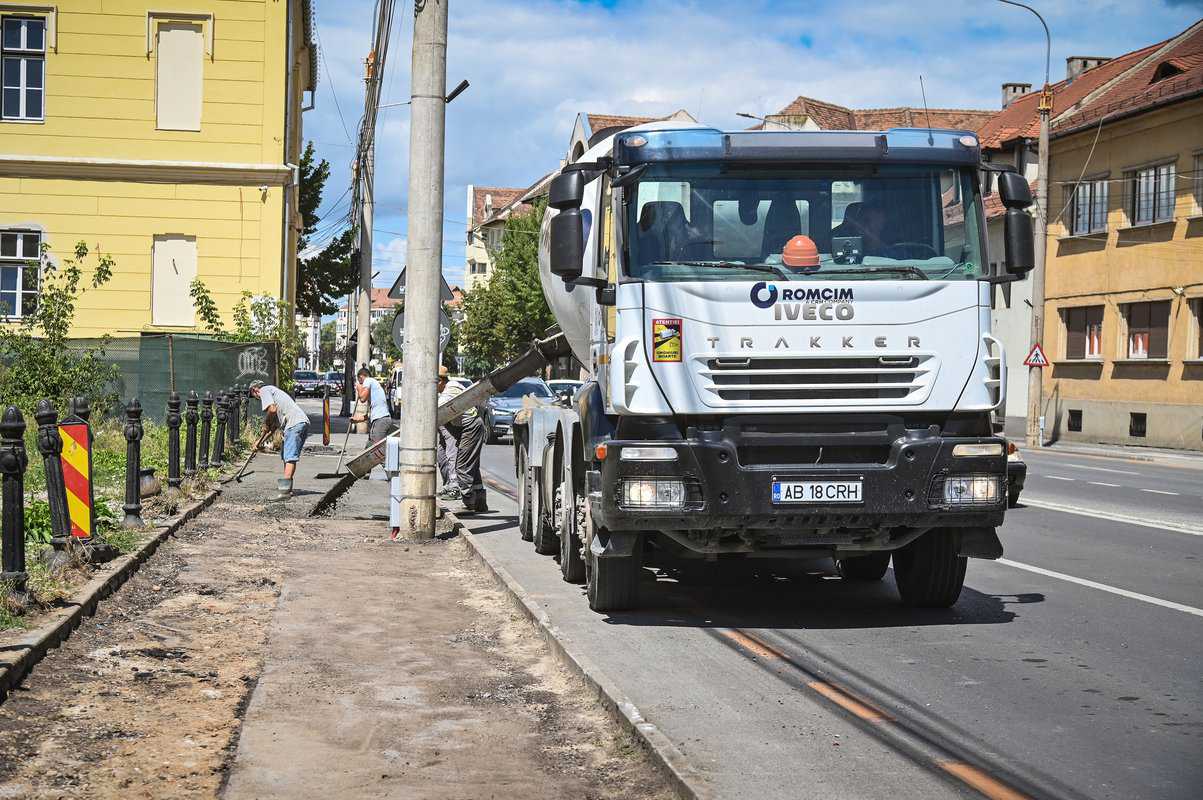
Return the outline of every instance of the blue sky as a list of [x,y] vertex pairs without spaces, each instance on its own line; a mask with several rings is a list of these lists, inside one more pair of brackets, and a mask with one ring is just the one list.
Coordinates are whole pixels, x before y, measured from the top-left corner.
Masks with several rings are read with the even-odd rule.
[[[450,0],[448,86],[466,77],[473,85],[448,107],[443,271],[451,284],[462,284],[467,185],[525,186],[559,164],[577,111],[654,115],[685,108],[701,121],[724,129],[748,126],[736,113],[771,114],[801,94],[853,107],[921,105],[918,75],[922,74],[930,107],[999,108],[1001,82],[1042,83],[1045,45],[1039,22],[1027,11],[990,0],[882,2],[747,0]],[[323,210],[330,222],[345,212],[347,200],[335,203],[350,181],[351,141],[362,109],[363,59],[370,47],[372,0],[315,0],[317,28],[322,47],[316,108],[304,115],[304,135],[332,165]],[[1067,55],[1117,55],[1169,37],[1191,25],[1203,12],[1203,0],[1030,0],[1044,14],[1052,33],[1052,81],[1063,77]],[[381,110],[377,136],[375,263],[378,285],[391,285],[405,258],[408,106]],[[412,2],[397,0],[393,37],[384,88],[384,103],[408,100]]]

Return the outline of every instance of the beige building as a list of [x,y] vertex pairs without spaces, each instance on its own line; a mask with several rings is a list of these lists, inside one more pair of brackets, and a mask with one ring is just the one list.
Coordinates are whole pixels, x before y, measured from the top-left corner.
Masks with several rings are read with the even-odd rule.
[[[1203,74],[1203,25],[1202,21],[1176,37],[1122,58],[1123,69],[1110,69],[1108,77],[1071,105],[1055,107],[1052,130],[1044,346],[1053,366],[1044,373],[1044,410],[1051,438],[1203,449]],[[1082,74],[1108,69],[1109,63]]]

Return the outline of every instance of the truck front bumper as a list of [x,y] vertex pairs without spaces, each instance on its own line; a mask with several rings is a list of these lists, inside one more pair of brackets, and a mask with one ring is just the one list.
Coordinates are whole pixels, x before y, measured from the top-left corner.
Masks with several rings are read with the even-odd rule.
[[[832,463],[823,453],[847,448],[848,434],[832,433],[830,446],[824,445],[822,435],[799,434],[797,449],[791,447],[789,432],[771,437],[771,452],[792,454],[791,463],[759,463],[754,454],[765,450],[765,435],[728,428],[699,432],[686,439],[663,441],[610,440],[601,467],[587,473],[586,483],[591,513],[598,525],[612,531],[701,531],[717,529],[779,531],[883,530],[892,528],[927,529],[935,527],[995,527],[1003,522],[1006,505],[1006,446],[1000,437],[946,436],[933,429],[910,430],[873,450],[878,456],[872,463]],[[862,498],[857,502],[773,504],[773,481],[860,481]],[[625,484],[630,481],[666,482],[662,498],[676,507],[633,505]],[[971,503],[952,503],[945,491],[946,479],[977,478],[987,497]],[[673,449],[675,460],[622,460],[623,448]],[[1000,444],[998,456],[953,456],[954,447],[964,444]],[[807,454],[819,452],[819,463],[795,463]]]

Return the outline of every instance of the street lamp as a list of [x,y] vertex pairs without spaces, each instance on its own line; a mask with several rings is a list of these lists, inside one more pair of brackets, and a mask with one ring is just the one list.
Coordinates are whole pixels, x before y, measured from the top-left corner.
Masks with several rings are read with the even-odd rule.
[[[1045,268],[1047,241],[1047,214],[1049,158],[1049,128],[1052,105],[1052,92],[1049,84],[1051,59],[1051,38],[1047,24],[1039,12],[1030,6],[1014,0],[998,0],[1002,3],[1026,9],[1037,17],[1043,26],[1046,39],[1046,66],[1045,79],[1038,108],[1040,121],[1038,152],[1038,166],[1034,236],[1036,242],[1034,268],[1031,274],[1032,287],[1032,314],[1030,338],[1030,348],[1035,348],[1043,339],[1045,284]],[[1026,413],[1026,441],[1029,446],[1043,447],[1044,427],[1042,367],[1029,367],[1028,379],[1028,401]]]

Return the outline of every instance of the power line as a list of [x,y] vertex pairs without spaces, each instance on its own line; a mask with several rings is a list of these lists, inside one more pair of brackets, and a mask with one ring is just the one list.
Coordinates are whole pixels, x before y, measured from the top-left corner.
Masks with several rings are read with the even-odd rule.
[[325,57],[324,45],[322,43],[320,33],[320,29],[315,18],[314,23],[314,30],[318,40],[319,52],[327,77],[327,82],[330,87],[330,91],[332,95],[338,116],[348,142],[352,141],[341,110],[336,89],[329,68],[328,61]]

